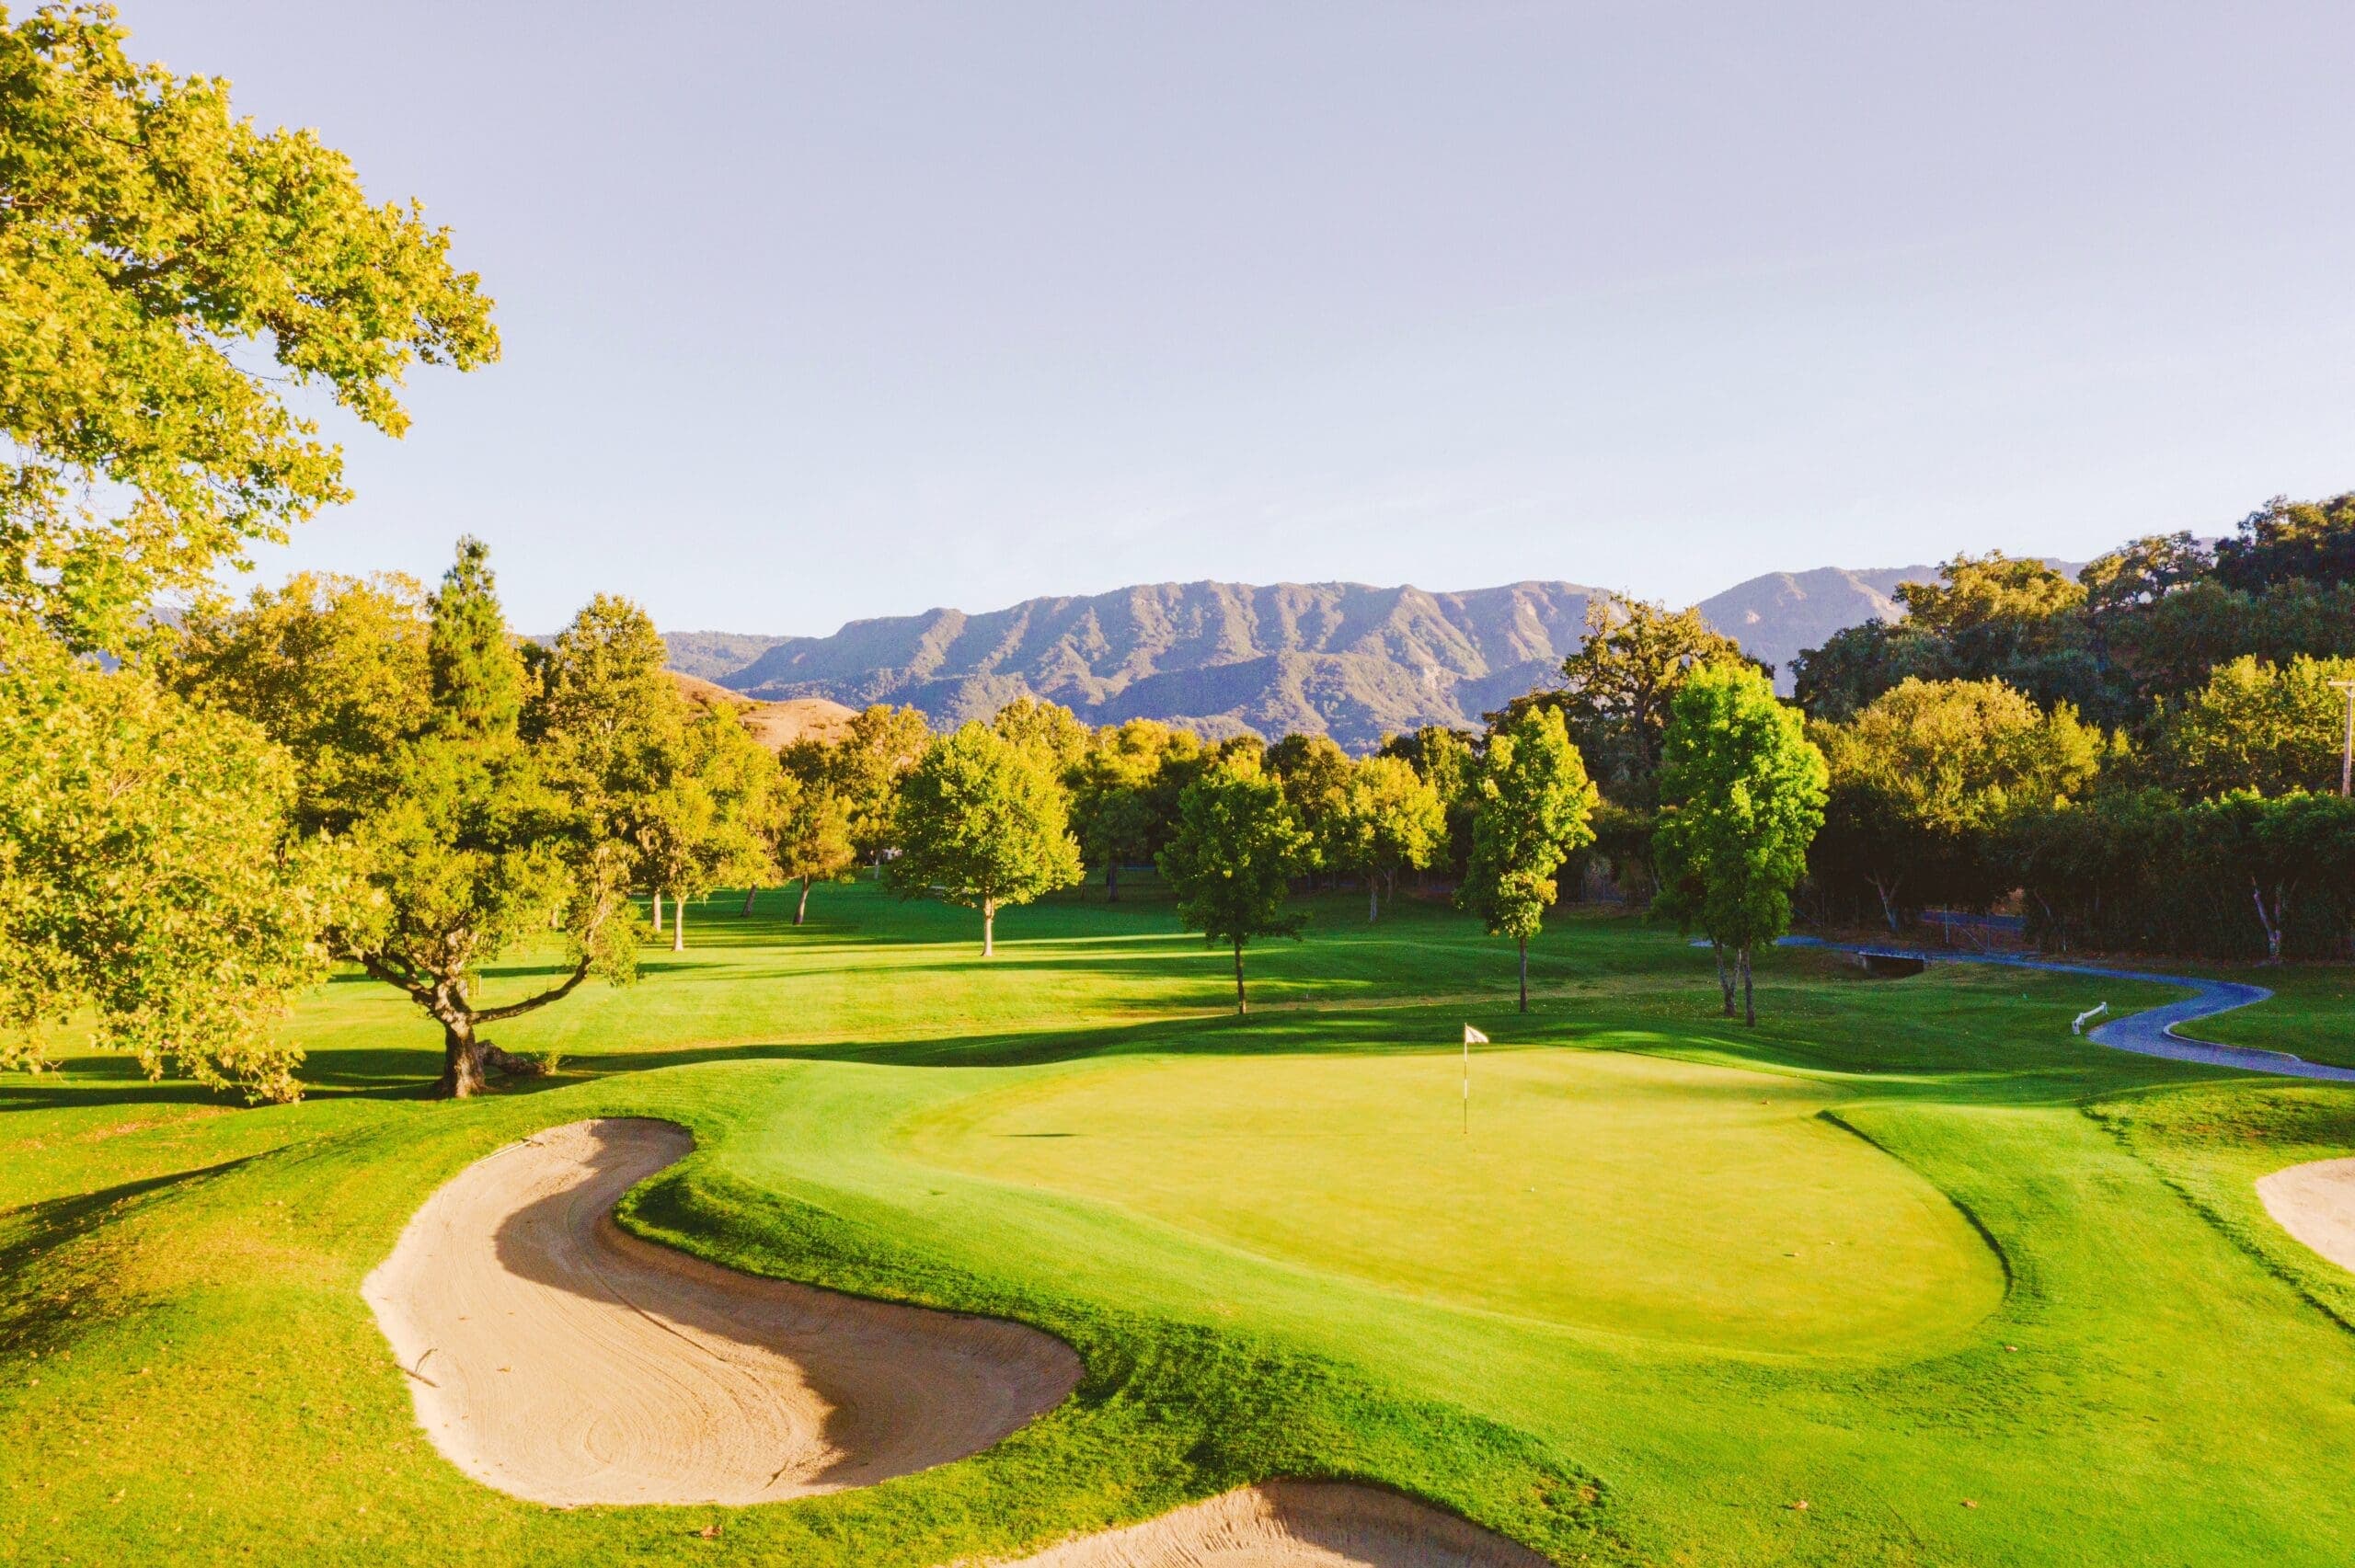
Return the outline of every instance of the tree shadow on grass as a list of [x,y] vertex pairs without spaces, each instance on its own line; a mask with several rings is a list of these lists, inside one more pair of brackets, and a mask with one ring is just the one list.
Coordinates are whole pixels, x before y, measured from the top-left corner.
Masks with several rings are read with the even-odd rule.
[[167,1190],[189,1189],[247,1164],[252,1156],[242,1156],[212,1164],[120,1184],[91,1192],[41,1200],[10,1214],[0,1240],[0,1356],[35,1354],[68,1341],[129,1305],[121,1288],[120,1272],[103,1248],[75,1253],[70,1244],[116,1220],[141,1200]]

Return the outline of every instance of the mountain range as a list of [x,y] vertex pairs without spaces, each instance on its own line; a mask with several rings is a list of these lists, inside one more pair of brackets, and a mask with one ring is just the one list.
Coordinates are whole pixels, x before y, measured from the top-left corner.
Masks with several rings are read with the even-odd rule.
[[[939,607],[915,615],[853,621],[827,637],[695,632],[668,635],[672,668],[761,702],[821,698],[856,707],[879,702],[916,705],[939,727],[983,717],[1024,694],[1062,703],[1094,725],[1150,716],[1216,738],[1246,731],[1327,735],[1352,751],[1369,750],[1387,734],[1431,724],[1473,727],[1511,697],[1557,679],[1561,661],[1584,641],[1588,606],[1603,590],[1568,582],[1530,581],[1454,593],[1342,583],[1247,585],[1203,581],[1134,586],[1092,596],[1039,598],[985,614]],[[1844,627],[1902,613],[1892,596],[1901,582],[1936,579],[1932,567],[1854,571],[1833,568],[1759,576],[1699,602],[1705,617],[1754,657],[1778,666]]]

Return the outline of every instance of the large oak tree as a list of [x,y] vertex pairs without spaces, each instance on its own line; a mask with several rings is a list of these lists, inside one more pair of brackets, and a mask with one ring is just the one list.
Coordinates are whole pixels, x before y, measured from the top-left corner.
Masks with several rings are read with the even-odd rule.
[[288,395],[314,386],[363,422],[397,436],[408,423],[396,393],[405,368],[418,361],[469,368],[497,356],[498,339],[476,277],[452,268],[447,232],[427,225],[418,205],[370,201],[347,159],[305,131],[261,131],[232,109],[226,82],[135,63],[123,49],[129,34],[106,8],[45,5],[0,31],[0,423],[12,447],[0,463],[0,606],[31,615],[76,647],[120,647],[158,589],[202,590],[215,567],[346,496],[341,452]]

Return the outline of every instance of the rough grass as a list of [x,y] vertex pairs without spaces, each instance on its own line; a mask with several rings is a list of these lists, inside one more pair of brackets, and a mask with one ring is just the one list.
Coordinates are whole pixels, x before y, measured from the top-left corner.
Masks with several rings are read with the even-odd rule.
[[[0,1562],[932,1562],[1010,1550],[1276,1473],[1361,1475],[1438,1500],[1572,1562],[1671,1563],[2338,1563],[2347,1559],[2342,1477],[2355,1461],[2355,1342],[2327,1310],[2339,1282],[2266,1227],[2246,1182],[2272,1165],[2355,1150],[2355,1094],[2123,1056],[2068,1037],[2067,1018],[2103,995],[2119,1008],[2162,994],[2108,982],[1960,969],[1878,983],[1804,953],[1774,956],[1754,1032],[1717,1020],[1706,956],[1629,921],[1560,921],[1533,951],[1534,1014],[1509,1012],[1510,953],[1441,909],[1409,906],[1369,931],[1355,898],[1320,900],[1309,942],[1254,953],[1255,1016],[1224,1016],[1222,966],[1147,896],[1013,911],[989,967],[964,912],[890,903],[862,887],[819,889],[810,929],[698,906],[684,958],[654,950],[641,987],[588,993],[500,1031],[509,1049],[563,1052],[556,1081],[461,1107],[415,1098],[436,1068],[435,1037],[381,987],[335,983],[297,1021],[320,1090],[304,1105],[247,1113],[86,1058],[60,1077],[0,1081]],[[428,1447],[356,1288],[427,1192],[474,1158],[530,1128],[602,1113],[665,1116],[695,1129],[700,1151],[629,1201],[637,1228],[740,1265],[890,1297],[1017,1316],[1065,1336],[1090,1368],[1076,1400],[983,1456],[867,1491],[753,1509],[538,1508],[468,1482]],[[1502,1190],[1463,1233],[1494,1265],[1467,1274],[1419,1265],[1439,1207],[1402,1197],[1419,1150],[1302,1135],[1320,1116],[1401,1126],[1428,1111],[1430,1048],[1468,1017],[1496,1037],[1475,1087],[1523,1072],[1530,1104],[1491,1107],[1528,1149],[1478,1178]],[[1892,1194],[1939,1195],[1924,1259],[1971,1261],[1911,1325],[1802,1253],[1778,1298],[1794,1331],[1762,1345],[1722,1290],[1741,1274],[1739,1188],[1755,1195],[1761,1226],[1858,1239],[1887,1223]],[[1066,1094],[1152,1151],[974,1151]],[[1241,1087],[1290,1107],[1189,1133],[1168,1115]],[[1681,1233],[1610,1230],[1637,1185],[1684,1198]],[[1523,1168],[1562,1200],[1558,1232],[1509,1189]]]

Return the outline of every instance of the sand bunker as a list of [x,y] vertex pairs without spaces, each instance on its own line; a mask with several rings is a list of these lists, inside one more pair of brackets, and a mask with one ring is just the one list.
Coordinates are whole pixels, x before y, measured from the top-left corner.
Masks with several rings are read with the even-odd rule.
[[2334,1159],[2298,1165],[2261,1177],[2255,1185],[2267,1211],[2293,1237],[2327,1260],[2355,1272],[2355,1159]]
[[1082,1373],[1076,1354],[1051,1336],[1014,1323],[888,1304],[737,1273],[626,1235],[610,1219],[614,1204],[630,1186],[688,1153],[693,1139],[668,1122],[610,1118],[554,1128],[480,1160],[430,1197],[362,1290],[410,1380],[419,1418],[440,1449],[472,1477],[524,1499],[552,1504],[754,1503],[865,1485],[954,1459],[986,1448],[1064,1400]]
[[1140,1525],[1073,1540],[1005,1568],[1545,1568],[1546,1561],[1537,1553],[1450,1514],[1376,1488],[1341,1483],[1279,1481],[1226,1494]]

